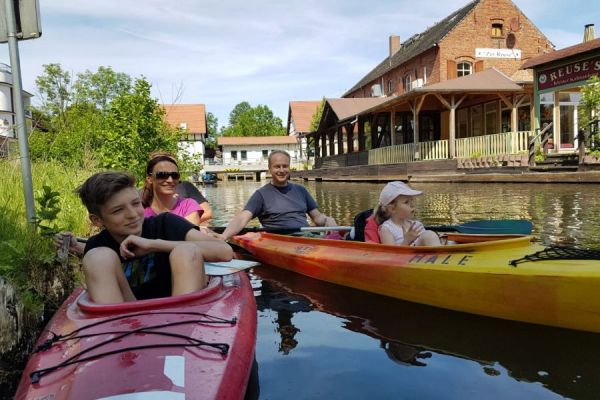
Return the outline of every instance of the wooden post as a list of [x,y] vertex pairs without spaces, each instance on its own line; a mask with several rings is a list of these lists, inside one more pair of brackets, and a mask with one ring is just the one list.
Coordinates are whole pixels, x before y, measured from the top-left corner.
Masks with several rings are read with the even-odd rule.
[[364,129],[365,121],[363,118],[359,118],[358,125],[358,150],[360,151],[364,151],[365,149],[365,140]]
[[354,128],[355,124],[350,123],[346,125],[345,124],[346,133],[347,154],[354,152]]
[[395,117],[395,111],[392,109],[390,112],[390,133],[391,137],[390,138],[390,142],[391,146],[397,145],[396,144],[396,136]]

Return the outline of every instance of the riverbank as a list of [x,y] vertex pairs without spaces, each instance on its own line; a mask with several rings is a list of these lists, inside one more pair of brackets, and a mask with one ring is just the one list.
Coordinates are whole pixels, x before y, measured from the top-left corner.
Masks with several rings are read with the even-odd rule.
[[457,168],[455,161],[445,160],[382,165],[367,165],[295,171],[291,171],[291,179],[295,180],[314,181],[378,182],[384,182],[398,180],[413,182],[456,182],[491,183],[600,183],[600,170],[583,170],[563,172],[559,170],[544,172],[533,172],[527,166],[501,167]]

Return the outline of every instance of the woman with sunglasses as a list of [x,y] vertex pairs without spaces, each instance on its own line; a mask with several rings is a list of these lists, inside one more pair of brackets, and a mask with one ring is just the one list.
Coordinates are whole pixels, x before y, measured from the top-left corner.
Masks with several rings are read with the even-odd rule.
[[177,163],[173,157],[166,155],[159,155],[149,160],[146,167],[146,178],[142,194],[142,203],[145,208],[144,213],[146,217],[154,216],[164,212],[169,212],[175,214],[184,218],[196,225],[200,224],[203,211],[198,202],[190,198],[183,198],[176,195],[180,176]]

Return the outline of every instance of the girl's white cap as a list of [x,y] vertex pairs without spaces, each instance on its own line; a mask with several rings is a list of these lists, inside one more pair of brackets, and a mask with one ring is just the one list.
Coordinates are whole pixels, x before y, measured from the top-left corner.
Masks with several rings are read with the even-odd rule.
[[379,200],[379,204],[383,206],[387,206],[389,204],[400,195],[411,196],[415,196],[420,195],[424,192],[412,189],[403,182],[399,181],[393,181],[395,182],[390,182],[385,186],[381,192]]

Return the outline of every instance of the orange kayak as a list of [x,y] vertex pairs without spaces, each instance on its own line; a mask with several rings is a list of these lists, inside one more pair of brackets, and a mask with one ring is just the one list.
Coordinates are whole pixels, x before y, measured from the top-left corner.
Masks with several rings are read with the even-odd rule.
[[600,332],[600,263],[599,259],[577,260],[549,256],[531,257],[538,252],[542,252],[547,248],[534,242],[531,236],[509,235],[478,235],[456,234],[448,237],[457,244],[443,246],[427,247],[392,246],[379,244],[288,236],[257,232],[234,237],[233,241],[263,263],[287,269],[320,280],[414,302],[465,312],[511,320],[596,332]]

